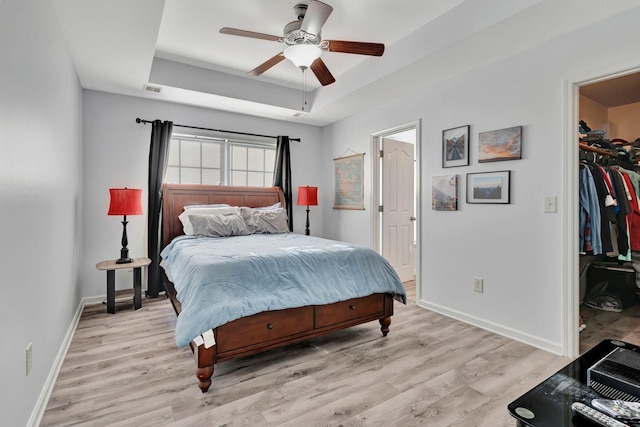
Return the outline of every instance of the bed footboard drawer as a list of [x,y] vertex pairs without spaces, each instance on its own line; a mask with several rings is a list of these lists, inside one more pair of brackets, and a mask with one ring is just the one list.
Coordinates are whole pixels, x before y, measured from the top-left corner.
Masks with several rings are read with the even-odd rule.
[[292,335],[312,330],[314,326],[314,311],[312,306],[260,313],[233,321],[217,328],[217,351],[221,353],[261,343],[265,343]]
[[385,294],[373,294],[365,297],[356,298],[328,305],[316,306],[316,327],[319,328],[352,320],[384,315],[385,301]]

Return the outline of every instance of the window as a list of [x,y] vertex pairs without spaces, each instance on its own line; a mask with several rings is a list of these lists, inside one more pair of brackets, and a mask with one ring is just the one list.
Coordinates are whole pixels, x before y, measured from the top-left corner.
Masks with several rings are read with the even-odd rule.
[[275,142],[253,142],[210,137],[174,134],[170,142],[168,164],[164,182],[169,183],[266,187],[273,185],[273,167],[275,163]]

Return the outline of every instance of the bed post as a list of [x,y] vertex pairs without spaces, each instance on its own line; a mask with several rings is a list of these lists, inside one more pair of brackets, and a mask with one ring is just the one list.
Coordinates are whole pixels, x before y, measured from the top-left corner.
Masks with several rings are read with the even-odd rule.
[[379,319],[379,322],[381,326],[381,330],[382,334],[386,337],[389,332],[389,327],[391,323],[391,317],[394,313],[393,298],[390,294],[385,294],[384,301],[384,317]]
[[381,330],[382,334],[386,337],[389,332],[389,327],[391,323],[391,317],[387,317],[379,319],[379,322],[381,326]]
[[211,380],[214,370],[214,366],[216,359],[216,345],[209,348],[205,348],[204,344],[197,346],[192,342],[190,344],[194,355],[197,368],[196,371],[196,376],[199,381],[199,387],[203,393],[207,392],[211,384]]

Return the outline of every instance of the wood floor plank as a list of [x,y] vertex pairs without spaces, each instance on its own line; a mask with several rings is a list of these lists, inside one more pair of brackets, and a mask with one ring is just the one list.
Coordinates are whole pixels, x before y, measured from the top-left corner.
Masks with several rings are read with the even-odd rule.
[[170,406],[165,406],[153,411],[145,412],[141,414],[129,417],[122,421],[109,424],[110,427],[128,427],[132,426],[141,427],[154,427],[168,424],[173,422],[173,414]]
[[[376,321],[265,353],[216,364],[211,390],[204,394],[198,390],[193,357],[188,348],[177,349],[174,336],[176,317],[170,302],[166,298],[144,299],[142,309],[134,310],[130,302],[118,303],[116,314],[107,314],[103,303],[85,307],[42,419],[41,426],[289,426],[399,426],[514,427],[516,422],[507,412],[506,405],[565,365],[569,360],[415,306],[415,284],[408,283],[409,304],[405,306],[396,302],[389,336],[383,338]],[[637,317],[622,318],[608,313],[592,313],[581,336],[581,347],[608,337],[640,344],[640,328]],[[612,324],[607,333],[598,330]]]

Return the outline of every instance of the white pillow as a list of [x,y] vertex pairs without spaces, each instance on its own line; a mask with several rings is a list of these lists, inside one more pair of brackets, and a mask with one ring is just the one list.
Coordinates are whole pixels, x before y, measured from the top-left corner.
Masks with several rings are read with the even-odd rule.
[[193,227],[189,219],[189,215],[213,215],[236,214],[240,213],[238,207],[225,206],[223,207],[207,207],[187,208],[184,212],[179,215],[179,219],[183,226],[183,231],[185,235],[194,235]]
[[260,210],[267,210],[278,209],[282,207],[280,202],[278,202],[270,206],[262,207],[255,208],[255,209]]
[[250,233],[245,224],[242,218],[239,214],[218,214],[214,215],[188,215],[193,227],[194,235],[198,237],[219,237],[236,236],[249,235]]
[[286,209],[281,208],[269,209],[265,210],[261,209],[255,209],[241,206],[240,211],[248,230],[252,233],[282,233],[289,232]]
[[225,207],[229,207],[232,205],[226,204],[202,204],[200,205],[190,205],[184,206],[185,210],[189,209],[200,208],[214,208]]

